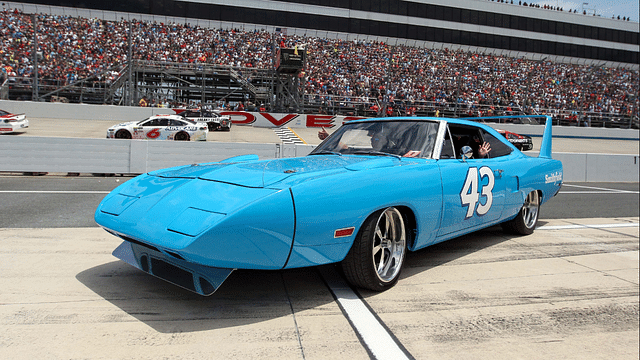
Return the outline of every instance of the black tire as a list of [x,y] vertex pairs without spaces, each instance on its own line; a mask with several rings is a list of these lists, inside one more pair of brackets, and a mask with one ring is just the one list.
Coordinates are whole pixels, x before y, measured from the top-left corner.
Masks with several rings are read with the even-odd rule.
[[393,206],[389,208],[375,212],[364,223],[358,234],[349,252],[341,264],[346,279],[353,285],[359,287],[376,291],[384,291],[394,286],[399,278],[407,249],[407,234],[405,226],[405,220],[401,212]]
[[122,139],[131,139],[132,137],[131,133],[129,131],[122,129],[120,130],[118,130],[115,135],[115,138]]
[[511,220],[501,224],[503,229],[508,232],[523,235],[528,235],[533,233],[538,220],[540,209],[540,197],[538,191],[533,191],[527,195],[523,206],[517,216]]
[[174,140],[177,141],[189,141],[190,138],[188,134],[184,132],[180,132],[176,134],[175,133]]

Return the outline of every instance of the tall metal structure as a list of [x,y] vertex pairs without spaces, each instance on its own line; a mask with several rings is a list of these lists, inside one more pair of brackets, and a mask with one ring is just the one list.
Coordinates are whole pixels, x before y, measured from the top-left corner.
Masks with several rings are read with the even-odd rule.
[[38,70],[38,47],[37,24],[37,15],[33,13],[32,17],[33,39],[33,78],[32,97],[33,101],[39,101],[39,96],[38,92],[39,88]]
[[294,48],[279,48],[276,52],[275,58],[276,60],[275,67],[276,73],[275,78],[276,82],[275,97],[275,106],[273,111],[280,112],[303,112],[304,105],[303,102],[303,88],[300,80],[302,72],[304,68],[306,59],[306,49],[296,47]]
[[[131,89],[138,99],[146,96],[150,103],[160,103],[166,101],[174,101],[185,104],[199,103],[204,104],[209,104],[217,102],[249,102],[257,105],[264,104],[271,96],[271,90],[273,79],[271,72],[267,69],[234,68],[229,66],[197,63],[192,64],[133,60],[127,72],[131,72]],[[129,81],[117,81],[113,82],[123,90],[111,89],[112,94],[120,93],[129,86]]]

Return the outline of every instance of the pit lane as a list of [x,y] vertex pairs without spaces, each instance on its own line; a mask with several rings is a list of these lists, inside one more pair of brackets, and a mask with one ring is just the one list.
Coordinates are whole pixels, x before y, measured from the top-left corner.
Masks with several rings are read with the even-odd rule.
[[[67,176],[0,176],[0,290],[0,320],[4,331],[0,341],[0,359],[48,358],[55,359],[79,358],[182,359],[204,358],[245,359],[385,358],[360,331],[377,325],[385,331],[394,345],[408,358],[424,359],[495,358],[638,358],[638,189],[638,183],[568,183],[558,195],[542,208],[538,230],[531,236],[515,237],[493,227],[409,254],[399,284],[385,293],[359,292],[353,301],[360,302],[373,316],[363,325],[357,325],[359,314],[348,313],[327,274],[335,271],[332,266],[281,271],[236,271],[212,297],[201,298],[143,273],[113,258],[110,253],[121,241],[95,226],[92,213],[104,194],[130,178],[125,177]],[[378,332],[372,339],[385,345]]]

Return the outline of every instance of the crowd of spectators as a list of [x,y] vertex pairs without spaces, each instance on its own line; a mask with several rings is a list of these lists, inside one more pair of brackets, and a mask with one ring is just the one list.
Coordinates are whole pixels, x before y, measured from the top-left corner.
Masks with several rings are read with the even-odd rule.
[[[182,63],[219,64],[245,70],[272,68],[274,46],[296,47],[307,52],[307,66],[302,74],[306,95],[324,100],[334,96],[349,99],[377,99],[379,103],[409,103],[421,102],[454,104],[461,107],[489,109],[493,106],[509,107],[530,113],[543,113],[550,110],[603,112],[629,115],[638,107],[639,74],[637,70],[588,65],[575,65],[544,60],[532,60],[443,48],[433,49],[380,42],[293,36],[261,30],[246,31],[225,29],[213,29],[177,23],[167,24],[143,21],[112,21],[43,14],[36,16],[38,41],[38,79],[66,84],[92,76],[101,81],[111,81],[127,61],[130,28],[132,35],[133,59]],[[0,14],[0,63],[5,77],[28,78],[33,76],[32,37],[34,26],[31,15],[5,9]]]
[[[563,12],[564,8],[559,6],[555,6],[544,4],[542,5],[531,2],[527,3],[526,1],[518,0],[517,3],[513,0],[487,0],[490,1],[500,3],[530,7],[535,8],[555,11],[559,11]],[[581,13],[582,15],[601,16],[596,14],[595,10],[591,9],[590,8],[588,12],[584,7],[580,12],[577,8],[568,10],[569,13]],[[622,16],[622,20],[619,14],[616,20],[630,21],[630,17]],[[612,15],[612,19],[616,19],[616,15]],[[584,5],[588,5],[586,2]]]

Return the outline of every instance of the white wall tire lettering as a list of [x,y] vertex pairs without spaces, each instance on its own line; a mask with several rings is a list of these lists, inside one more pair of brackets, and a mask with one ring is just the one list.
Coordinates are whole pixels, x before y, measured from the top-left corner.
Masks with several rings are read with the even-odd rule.
[[[467,211],[465,216],[465,220],[471,218],[475,212],[480,216],[487,214],[492,206],[493,200],[493,190],[495,183],[495,178],[492,170],[488,167],[484,166],[479,170],[475,167],[469,168],[460,195],[461,205],[467,207]],[[482,185],[481,192],[478,192],[479,185],[485,177],[489,180],[486,185]],[[480,200],[481,196],[487,200],[483,204]]]

